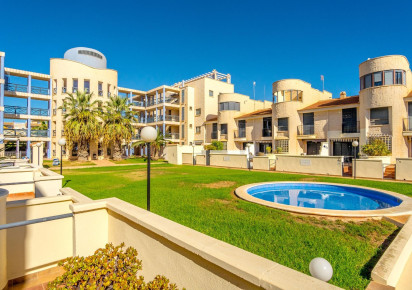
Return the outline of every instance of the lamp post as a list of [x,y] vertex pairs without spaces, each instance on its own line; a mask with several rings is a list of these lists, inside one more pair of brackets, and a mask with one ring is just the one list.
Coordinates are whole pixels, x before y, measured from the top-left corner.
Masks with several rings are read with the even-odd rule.
[[40,166],[40,147],[42,146],[42,142],[37,143],[36,145],[38,148],[38,166]]
[[63,150],[63,146],[67,145],[66,144],[66,140],[65,138],[61,138],[58,142],[58,143],[61,147],[61,152],[60,167],[60,175],[62,175],[62,162]]
[[151,151],[150,153],[151,146],[151,142],[155,141],[157,137],[157,131],[154,127],[146,126],[148,127],[144,127],[141,131],[141,139],[145,142],[147,143],[147,153],[148,151],[147,158],[147,210],[150,211],[150,165]]
[[253,145],[249,143],[247,145],[246,143],[247,151],[247,163],[248,169],[250,172],[250,147]]
[[353,169],[353,178],[356,179],[356,148],[357,148],[359,144],[356,140],[352,142],[352,145],[354,153],[353,156],[354,154]]

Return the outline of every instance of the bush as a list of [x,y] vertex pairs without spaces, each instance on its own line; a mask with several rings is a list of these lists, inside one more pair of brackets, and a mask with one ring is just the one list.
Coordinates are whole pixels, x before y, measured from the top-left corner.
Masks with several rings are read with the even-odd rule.
[[283,152],[283,148],[281,147],[277,147],[276,149],[276,153],[282,153]]
[[271,153],[272,151],[272,147],[271,146],[267,146],[266,149],[266,153]]
[[370,144],[364,145],[361,148],[362,152],[369,156],[385,156],[390,155],[390,151],[387,146],[383,141],[378,139],[374,139]]
[[223,150],[224,146],[222,142],[220,141],[212,141],[212,143],[208,145],[205,145],[205,150]]
[[68,289],[117,289],[160,290],[173,290],[178,288],[175,284],[170,284],[166,277],[159,275],[152,281],[145,283],[143,276],[137,276],[137,272],[142,269],[142,262],[137,257],[138,254],[136,249],[129,247],[123,252],[124,243],[116,247],[109,243],[103,248],[97,249],[93,255],[86,257],[69,257],[58,264],[66,270],[64,274],[48,284],[48,289],[57,289],[61,288]]

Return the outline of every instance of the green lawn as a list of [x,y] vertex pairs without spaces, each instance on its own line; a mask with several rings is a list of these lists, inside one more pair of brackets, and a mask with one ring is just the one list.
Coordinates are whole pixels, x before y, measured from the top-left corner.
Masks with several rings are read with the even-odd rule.
[[[345,221],[294,215],[278,210],[240,200],[234,196],[233,191],[238,186],[255,182],[297,180],[332,182],[354,184],[390,190],[412,196],[412,184],[397,182],[385,182],[287,174],[187,166],[175,166],[167,164],[154,164],[152,171],[152,195],[151,206],[153,212],[221,240],[305,273],[309,274],[308,267],[311,259],[320,256],[330,261],[334,269],[334,276],[330,282],[338,286],[349,289],[364,289],[370,281],[370,273],[389,241],[393,239],[399,229],[386,221],[365,221],[361,222]],[[146,206],[146,166],[125,166],[123,167],[108,167],[68,170],[64,172],[65,186],[70,187],[94,199],[106,198],[114,196],[143,208]]]
[[[96,164],[90,161],[84,162],[75,161],[63,160],[63,168],[67,167],[82,166],[95,166]],[[51,160],[43,160],[43,165],[45,168],[56,169],[56,170],[60,168],[60,165],[56,166],[54,166],[52,165],[53,161]]]
[[[145,163],[148,161],[144,158],[140,157],[131,157],[129,158],[117,161],[114,161],[110,160],[114,163],[119,164],[138,164]],[[152,160],[151,163],[154,163],[165,162],[164,160]]]

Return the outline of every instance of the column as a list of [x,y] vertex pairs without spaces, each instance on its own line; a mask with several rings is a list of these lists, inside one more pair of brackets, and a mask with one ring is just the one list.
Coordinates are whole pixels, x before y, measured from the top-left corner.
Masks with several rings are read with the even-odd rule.
[[166,116],[165,105],[165,88],[163,85],[163,136],[165,136],[165,120]]
[[[4,53],[3,55],[0,51],[0,79],[4,79]],[[4,106],[4,84],[2,83],[0,83],[0,106]],[[2,110],[0,113],[0,134],[3,134],[4,125],[4,113]],[[2,140],[1,142],[3,142]]]
[[[145,109],[145,124],[147,124],[147,109]],[[147,107],[147,101],[148,103],[147,95],[146,93],[145,96],[145,107]]]
[[133,101],[132,96],[133,96],[131,91],[129,94],[129,101],[131,105]]
[[19,149],[20,141],[21,140],[17,139],[16,144],[16,159],[19,159]]
[[48,141],[47,144],[47,148],[48,146],[47,151],[47,158],[51,158],[51,141]]
[[31,146],[31,141],[27,141],[26,144],[26,155],[30,160],[31,158],[31,149],[30,144]]

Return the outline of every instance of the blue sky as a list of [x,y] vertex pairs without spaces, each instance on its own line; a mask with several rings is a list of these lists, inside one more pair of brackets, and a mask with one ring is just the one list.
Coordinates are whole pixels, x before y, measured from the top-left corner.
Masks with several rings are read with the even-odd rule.
[[264,99],[264,87],[267,100],[271,99],[271,86],[274,81],[287,78],[298,78],[311,83],[314,88],[322,89],[320,74],[325,75],[325,89],[332,92],[336,98],[343,89],[351,96],[359,92],[358,64],[369,58],[390,54],[402,54],[412,60],[412,44],[410,14],[412,10],[412,1],[221,1],[69,1],[23,1],[13,0],[2,3],[2,28],[0,36],[0,51],[6,51],[6,66],[45,73],[49,73],[49,58],[62,56],[67,49],[78,46],[92,47],[104,53],[108,60],[108,67],[119,71],[119,86],[145,90],[164,84],[170,84],[216,69],[224,73],[231,73],[236,92],[253,96],[252,82],[256,80],[256,98]]

